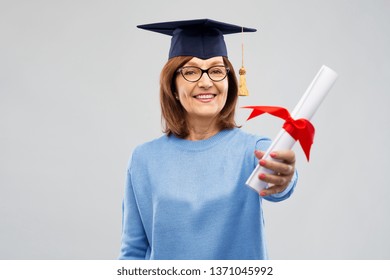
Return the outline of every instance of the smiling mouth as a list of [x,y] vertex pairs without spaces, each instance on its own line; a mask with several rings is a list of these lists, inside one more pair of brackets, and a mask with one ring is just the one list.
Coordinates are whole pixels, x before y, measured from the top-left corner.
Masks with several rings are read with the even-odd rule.
[[217,95],[215,94],[201,94],[194,96],[194,98],[202,100],[208,100],[213,98]]

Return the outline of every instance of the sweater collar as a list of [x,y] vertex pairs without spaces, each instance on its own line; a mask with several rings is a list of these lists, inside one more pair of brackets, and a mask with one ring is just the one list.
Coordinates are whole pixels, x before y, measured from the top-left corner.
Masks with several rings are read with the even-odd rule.
[[180,138],[177,137],[173,135],[169,136],[168,139],[170,141],[174,144],[185,150],[194,151],[206,150],[212,147],[225,141],[231,137],[236,133],[237,133],[239,129],[238,128],[234,128],[232,129],[228,129],[222,130],[213,136],[209,138],[202,140],[193,141]]

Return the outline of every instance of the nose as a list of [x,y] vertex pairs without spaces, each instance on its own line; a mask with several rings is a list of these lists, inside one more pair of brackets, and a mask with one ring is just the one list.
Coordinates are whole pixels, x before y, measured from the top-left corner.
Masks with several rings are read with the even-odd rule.
[[213,85],[213,81],[211,80],[206,72],[204,72],[201,77],[198,81],[198,86],[202,88],[209,88]]

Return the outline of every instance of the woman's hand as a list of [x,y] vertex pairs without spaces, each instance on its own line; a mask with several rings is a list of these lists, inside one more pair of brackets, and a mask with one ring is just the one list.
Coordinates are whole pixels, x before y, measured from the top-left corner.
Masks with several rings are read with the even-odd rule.
[[293,177],[295,170],[295,153],[291,150],[274,151],[270,153],[271,158],[277,161],[270,160],[266,160],[262,159],[264,152],[256,150],[255,155],[259,160],[259,164],[264,167],[275,172],[274,174],[268,174],[262,173],[259,175],[259,179],[269,184],[268,188],[261,191],[260,194],[262,196],[266,196],[274,194],[283,192],[287,187],[291,181]]

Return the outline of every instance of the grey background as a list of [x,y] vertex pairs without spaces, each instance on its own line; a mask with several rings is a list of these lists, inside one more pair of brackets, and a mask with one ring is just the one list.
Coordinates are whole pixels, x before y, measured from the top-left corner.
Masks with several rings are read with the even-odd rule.
[[[0,259],[116,259],[119,253],[121,224],[121,205],[126,164],[134,146],[161,135],[158,89],[159,73],[167,58],[170,37],[139,30],[134,26],[144,23],[206,17],[257,28],[259,32],[245,35],[245,63],[250,97],[240,99],[240,105],[280,105],[292,110],[323,63],[338,72],[340,77],[313,119],[317,131],[311,161],[307,163],[299,146],[295,146],[300,179],[294,197],[282,203],[264,205],[269,252],[272,259],[390,259],[389,186],[387,176],[389,165],[389,97],[390,1],[305,0],[285,1],[176,1],[73,0],[69,1],[37,0],[0,0]],[[246,131],[275,137],[282,121],[268,116],[245,122],[249,112],[238,108],[237,120]],[[240,66],[241,35],[228,35],[226,39],[230,58],[237,70]]]

